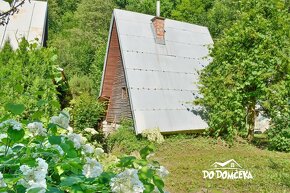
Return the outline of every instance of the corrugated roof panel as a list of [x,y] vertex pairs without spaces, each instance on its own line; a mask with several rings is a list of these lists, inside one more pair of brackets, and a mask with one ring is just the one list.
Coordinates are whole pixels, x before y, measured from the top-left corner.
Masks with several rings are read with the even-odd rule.
[[32,1],[30,2],[26,2],[19,8],[19,12],[11,16],[9,22],[6,26],[0,26],[0,31],[4,31],[5,33],[1,38],[1,43],[0,47],[2,47],[7,40],[9,39],[12,46],[15,50],[18,46],[18,43],[23,36],[29,41],[31,41],[38,37],[39,41],[39,45],[43,43],[43,38],[45,31],[46,18],[47,10],[47,2],[37,1]]
[[198,94],[197,87],[198,75],[195,71],[201,69],[209,63],[209,59],[203,58],[209,54],[207,45],[213,42],[207,28],[200,26],[165,19],[165,45],[160,44],[156,44],[151,27],[151,20],[153,16],[118,10],[114,10],[114,14],[117,26],[126,78],[135,125],[136,132],[140,133],[145,129],[159,127],[162,132],[169,132],[198,129],[203,129],[208,126],[200,117],[187,110],[192,107],[190,103],[194,100],[194,95]]
[[126,70],[127,74],[127,79],[129,87],[138,88],[162,89],[165,90],[171,89],[176,90],[197,90],[197,87],[195,83],[199,80],[198,79],[197,75],[174,72],[162,71],[141,70],[137,69],[136,70],[127,68]]
[[207,33],[193,33],[193,31],[189,31],[181,30],[173,28],[166,27],[165,30],[166,31],[165,36],[166,41],[170,41],[182,43],[186,44],[203,45],[212,44],[213,42],[211,38],[212,37],[209,37]]
[[47,3],[45,2],[38,2],[34,4],[33,18],[32,16],[30,27],[29,30],[29,34],[27,38],[28,41],[32,41],[36,39],[36,37],[41,44],[43,42],[43,38],[45,31],[46,23],[47,5],[46,7]]
[[137,132],[137,133],[141,133],[141,131],[145,129],[158,128],[162,131],[165,132],[174,132],[178,131],[195,130],[203,129],[208,127],[208,126],[200,117],[195,115],[191,112],[186,110],[163,110],[159,111],[136,111],[134,112],[136,121],[136,125],[135,125]]
[[28,2],[27,2],[23,5],[24,6],[19,8],[19,12],[14,14],[15,15],[10,16],[10,19],[6,29],[8,31],[21,31],[28,32],[29,30],[31,20],[32,16],[33,13],[31,8],[29,7],[31,6],[27,6]]
[[0,48],[1,46],[1,45],[5,35],[5,28],[1,27],[0,28]]
[[125,20],[134,22],[147,23],[151,23],[152,16],[144,14],[132,12],[130,11],[125,11],[117,9],[114,9],[114,14],[116,19],[117,18],[119,20]]
[[181,72],[194,73],[198,70],[202,69],[202,68],[210,62],[206,59],[196,58],[197,59],[192,58],[178,57],[166,55],[158,55],[154,53],[144,53],[133,51],[125,51],[123,52],[125,59],[126,57],[126,68],[138,68],[150,70],[154,69],[159,70],[164,70],[177,72]]
[[[152,30],[151,26],[146,23],[135,22],[124,20],[119,20],[118,25],[119,23],[119,29],[121,33],[119,34],[122,35],[140,36],[145,37],[154,38],[152,34]],[[140,30],[141,29],[143,30]]]
[[[168,109],[173,110],[181,110],[181,109],[185,110],[191,106],[189,103],[191,103],[193,99],[193,95],[194,91],[188,91],[166,90],[154,90],[150,89],[150,90],[146,89],[130,88],[131,92],[132,101],[134,104],[134,111],[147,110],[164,110]],[[163,100],[158,100],[156,99],[163,95]]]
[[170,42],[166,42],[166,46],[168,51],[169,56],[170,55],[182,57],[188,57],[199,58],[206,57],[209,53],[207,46],[199,45],[193,45],[177,43]]
[[[172,28],[180,30],[188,31],[192,31],[194,33],[203,33],[207,34],[209,33],[207,27],[197,25],[183,22],[173,20],[169,19],[166,19],[165,22],[166,27],[168,28]],[[152,15],[151,17],[153,17]]]
[[166,45],[156,44],[155,45],[155,41],[153,38],[132,36],[125,35],[121,35],[118,37],[122,40],[120,41],[127,42],[122,45],[122,50],[131,51],[150,53],[157,53],[165,55],[169,55],[173,56],[184,57],[201,58],[207,56],[209,52],[207,46],[205,45],[184,44],[184,43],[166,41]]
[[155,41],[153,38],[141,37],[134,36],[122,35],[123,33],[120,32],[119,37],[119,39],[123,42],[127,42],[123,44],[122,45],[122,50],[136,51],[140,52],[155,53],[156,53],[156,48]]

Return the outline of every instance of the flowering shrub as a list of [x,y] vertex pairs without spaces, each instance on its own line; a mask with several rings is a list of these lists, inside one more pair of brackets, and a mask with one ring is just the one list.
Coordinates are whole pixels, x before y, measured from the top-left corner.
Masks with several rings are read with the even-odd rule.
[[162,134],[160,133],[160,129],[158,128],[155,128],[151,129],[146,129],[142,132],[142,136],[146,138],[150,141],[155,142],[160,144],[164,142],[164,138]]
[[119,158],[112,159],[113,156],[105,154],[103,150],[87,142],[87,139],[80,134],[75,133],[70,129],[68,129],[70,117],[67,112],[61,112],[59,116],[55,116],[51,118],[49,123],[35,122],[29,123],[12,120],[7,120],[0,123],[0,192],[38,193],[51,192],[59,193],[62,192],[117,192],[115,193],[124,192],[128,193],[143,192],[164,192],[164,184],[163,179],[169,172],[157,162],[152,162],[147,160],[148,155],[153,152],[150,146],[145,148],[140,151],[141,159],[131,156],[126,156]]

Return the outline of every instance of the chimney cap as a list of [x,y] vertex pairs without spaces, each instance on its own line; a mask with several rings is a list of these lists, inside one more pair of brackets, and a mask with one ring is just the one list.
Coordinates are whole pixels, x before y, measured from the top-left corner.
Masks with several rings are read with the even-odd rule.
[[153,22],[156,20],[165,20],[166,18],[158,16],[156,16],[150,20]]

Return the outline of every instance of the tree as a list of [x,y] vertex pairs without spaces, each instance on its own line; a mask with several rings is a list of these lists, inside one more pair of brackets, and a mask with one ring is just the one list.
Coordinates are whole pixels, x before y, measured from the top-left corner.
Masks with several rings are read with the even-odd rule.
[[239,133],[246,133],[248,140],[252,142],[257,113],[263,113],[274,121],[279,117],[279,120],[288,120],[284,126],[289,127],[289,119],[290,115],[289,104],[289,84],[290,78],[289,72],[290,68],[289,61],[290,46],[289,40],[290,24],[289,15],[286,5],[281,6],[281,2],[272,0],[250,1],[241,1],[241,16],[216,42],[212,51],[213,62],[206,67],[201,73],[200,80],[200,91],[203,96],[194,102],[203,106],[208,116],[208,121],[211,133],[217,136],[221,136],[230,141]]
[[196,24],[205,25],[207,18],[207,12],[212,6],[212,2],[213,4],[214,0],[209,0],[205,1],[201,0],[182,0],[177,6],[175,10],[172,11],[172,18],[177,20],[179,21],[183,21]]
[[35,120],[41,117],[45,117],[47,118],[56,112],[59,111],[60,105],[58,101],[56,87],[53,83],[52,79],[57,78],[57,66],[55,63],[56,56],[52,48],[47,49],[37,47],[37,44],[30,44],[24,39],[19,43],[19,47],[15,52],[11,48],[8,41],[0,53],[0,120],[3,118],[8,118],[7,109],[13,109],[16,104],[24,104],[26,108],[22,118],[26,119],[30,117]]

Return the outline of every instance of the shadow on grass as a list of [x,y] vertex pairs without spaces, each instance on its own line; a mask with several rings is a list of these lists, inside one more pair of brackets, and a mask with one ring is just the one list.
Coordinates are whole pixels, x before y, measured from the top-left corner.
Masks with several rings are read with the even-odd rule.
[[254,138],[252,142],[253,145],[261,149],[268,149],[269,144],[268,139],[268,138],[267,134],[256,134],[255,133]]

